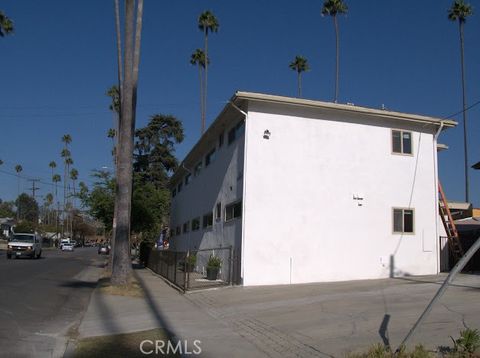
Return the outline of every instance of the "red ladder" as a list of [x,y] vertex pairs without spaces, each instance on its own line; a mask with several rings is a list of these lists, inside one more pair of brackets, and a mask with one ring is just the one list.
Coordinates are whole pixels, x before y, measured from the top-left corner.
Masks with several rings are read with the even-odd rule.
[[447,235],[449,247],[456,261],[458,261],[464,254],[464,253],[456,227],[453,219],[442,187],[440,181],[438,185],[439,193],[439,203],[440,215]]

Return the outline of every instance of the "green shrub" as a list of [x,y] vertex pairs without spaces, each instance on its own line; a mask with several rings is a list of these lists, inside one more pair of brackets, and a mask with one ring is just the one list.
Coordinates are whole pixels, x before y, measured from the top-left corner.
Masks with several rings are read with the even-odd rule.
[[196,255],[192,255],[192,254],[187,257],[186,262],[188,265],[195,266],[196,264],[197,259]]
[[222,262],[220,258],[213,255],[210,255],[209,259],[207,263],[207,267],[212,268],[220,268],[222,263]]
[[467,353],[472,356],[480,347],[480,335],[478,329],[472,329],[468,328],[460,332],[460,336],[458,339],[454,339],[451,337],[454,344],[454,352]]
[[346,357],[351,358],[429,358],[433,357],[432,353],[428,352],[422,345],[418,345],[411,351],[407,351],[404,346],[400,347],[399,352],[392,352],[391,348],[382,344],[376,343],[371,346],[366,353],[361,353],[351,354]]

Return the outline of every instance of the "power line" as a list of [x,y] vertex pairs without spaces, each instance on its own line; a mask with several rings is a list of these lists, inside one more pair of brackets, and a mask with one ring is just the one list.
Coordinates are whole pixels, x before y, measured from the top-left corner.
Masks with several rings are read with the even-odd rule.
[[461,110],[448,116],[442,118],[445,119],[449,119],[453,117],[463,113],[473,108],[479,104],[480,104],[480,100],[469,106],[464,110]]

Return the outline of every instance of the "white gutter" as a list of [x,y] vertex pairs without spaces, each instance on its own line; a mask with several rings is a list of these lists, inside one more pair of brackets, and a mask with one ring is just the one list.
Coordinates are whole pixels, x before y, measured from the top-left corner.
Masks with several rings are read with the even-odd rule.
[[246,203],[246,186],[247,178],[246,174],[247,170],[247,149],[248,127],[247,129],[248,121],[248,113],[239,108],[233,101],[229,101],[231,105],[242,114],[243,114],[245,118],[244,143],[244,150],[243,177],[242,212],[241,249],[241,269],[240,267],[242,283],[243,285],[244,281],[244,270],[245,264],[244,266],[245,258],[245,227],[246,229],[245,221],[246,213],[245,209]]

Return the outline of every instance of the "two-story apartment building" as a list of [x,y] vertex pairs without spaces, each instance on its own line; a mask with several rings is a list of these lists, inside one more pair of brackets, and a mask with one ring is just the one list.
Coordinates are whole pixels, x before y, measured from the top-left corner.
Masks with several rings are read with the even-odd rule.
[[171,247],[178,251],[232,246],[240,259],[237,263],[240,281],[245,285],[280,284],[379,278],[400,275],[434,274],[439,272],[437,138],[442,130],[457,125],[454,121],[371,108],[238,91],[183,161],[171,180],[172,200],[171,223]]

